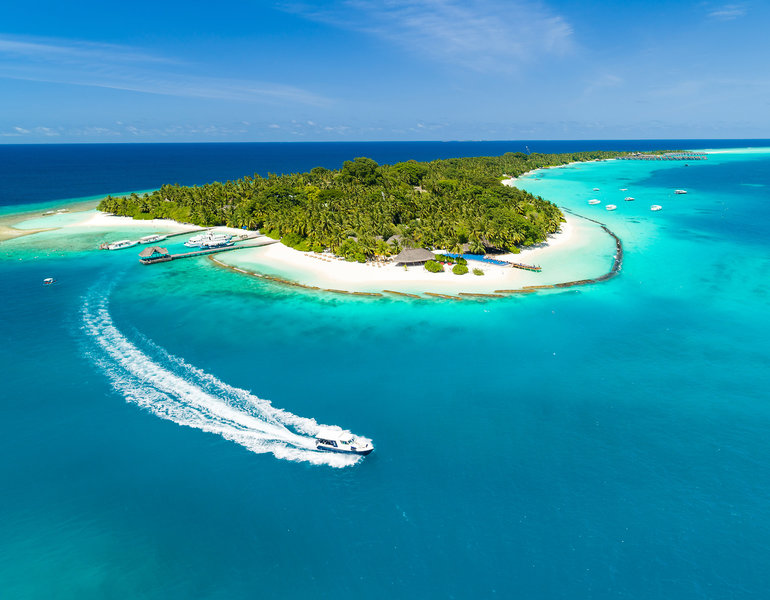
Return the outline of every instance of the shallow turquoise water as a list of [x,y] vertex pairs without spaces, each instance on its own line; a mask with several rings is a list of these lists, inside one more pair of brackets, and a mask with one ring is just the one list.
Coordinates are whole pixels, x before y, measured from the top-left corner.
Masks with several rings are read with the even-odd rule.
[[[142,268],[131,253],[92,252],[99,235],[67,245],[53,232],[1,243],[0,364],[4,364],[0,427],[0,583],[8,598],[229,598],[361,595],[366,597],[693,598],[760,598],[770,586],[770,516],[768,365],[770,255],[766,233],[770,154],[715,154],[702,164],[598,163],[532,174],[520,185],[609,226],[625,243],[622,275],[602,285],[490,302],[351,300],[297,292],[217,268],[205,259]],[[351,467],[333,468],[297,446],[278,426],[311,427],[304,419],[344,426],[374,439],[375,453]],[[593,196],[619,205],[613,213],[586,204]],[[56,286],[42,287],[46,276],[56,276]],[[291,413],[278,415],[258,399]]]

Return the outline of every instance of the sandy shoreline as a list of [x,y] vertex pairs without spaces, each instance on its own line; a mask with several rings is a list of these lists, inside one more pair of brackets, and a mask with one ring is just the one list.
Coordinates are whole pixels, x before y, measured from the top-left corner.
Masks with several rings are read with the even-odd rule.
[[[298,251],[279,243],[218,254],[216,262],[233,268],[295,282],[305,286],[356,292],[382,292],[386,290],[408,293],[456,294],[461,292],[485,294],[525,287],[551,284],[599,276],[607,269],[607,247],[596,253],[602,239],[608,237],[597,225],[568,213],[559,232],[549,235],[545,242],[522,250],[520,254],[508,254],[495,257],[506,261],[543,266],[543,272],[539,273],[470,260],[468,266],[471,272],[464,275],[454,275],[449,267],[442,273],[430,273],[421,266],[402,267],[388,261],[361,263],[344,261],[332,255]],[[0,240],[54,231],[58,235],[77,234],[85,230],[103,232],[113,237],[135,239],[150,232],[167,233],[203,229],[202,227],[164,219],[140,220],[89,210],[44,216],[38,212],[6,216],[0,220]],[[246,232],[241,229],[215,227],[216,231],[239,235]],[[474,268],[483,270],[482,276],[471,273]],[[512,186],[515,180],[509,178],[504,184]]]

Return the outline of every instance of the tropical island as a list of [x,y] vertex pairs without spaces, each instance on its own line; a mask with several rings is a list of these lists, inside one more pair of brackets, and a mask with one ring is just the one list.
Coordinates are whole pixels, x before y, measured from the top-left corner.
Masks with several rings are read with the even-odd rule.
[[497,157],[470,157],[421,162],[412,160],[391,165],[380,165],[368,157],[345,161],[341,169],[333,170],[317,167],[308,172],[262,177],[256,174],[233,181],[215,182],[199,186],[165,185],[153,192],[122,197],[107,196],[97,205],[100,211],[142,220],[167,219],[206,227],[221,226],[259,230],[288,247],[307,252],[329,251],[350,261],[365,262],[374,257],[392,256],[405,248],[440,248],[460,253],[483,254],[490,252],[518,253],[521,248],[544,242],[548,235],[558,231],[565,217],[554,203],[502,183],[534,169],[614,158],[624,153],[595,151],[560,154],[507,153]]

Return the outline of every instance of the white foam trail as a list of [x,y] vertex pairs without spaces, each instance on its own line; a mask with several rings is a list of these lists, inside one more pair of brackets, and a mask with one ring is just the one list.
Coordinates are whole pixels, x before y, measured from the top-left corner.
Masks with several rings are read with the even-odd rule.
[[114,388],[129,401],[149,410],[161,417],[182,425],[217,434],[241,445],[256,453],[271,453],[278,458],[341,467],[352,465],[361,460],[358,456],[328,453],[316,451],[313,437],[321,427],[315,420],[297,416],[287,411],[273,407],[269,401],[261,399],[240,388],[236,388],[168,353],[151,342],[147,343],[161,356],[157,361],[130,341],[116,327],[109,312],[107,298],[90,296],[84,300],[82,312],[83,327],[96,352],[89,353],[110,380]]

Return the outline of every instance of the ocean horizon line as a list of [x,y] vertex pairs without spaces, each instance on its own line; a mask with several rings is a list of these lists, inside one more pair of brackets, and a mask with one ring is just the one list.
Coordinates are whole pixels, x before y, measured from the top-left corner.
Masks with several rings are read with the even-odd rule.
[[371,139],[349,140],[283,140],[257,141],[233,140],[183,141],[97,141],[43,142],[39,141],[21,142],[0,142],[0,147],[61,146],[127,146],[150,145],[182,146],[201,145],[303,145],[338,144],[342,145],[363,144],[473,144],[496,143],[586,143],[661,142],[762,142],[770,145],[770,137],[742,138],[723,137],[709,138],[650,138],[537,138],[442,139],[408,140],[383,140]]

